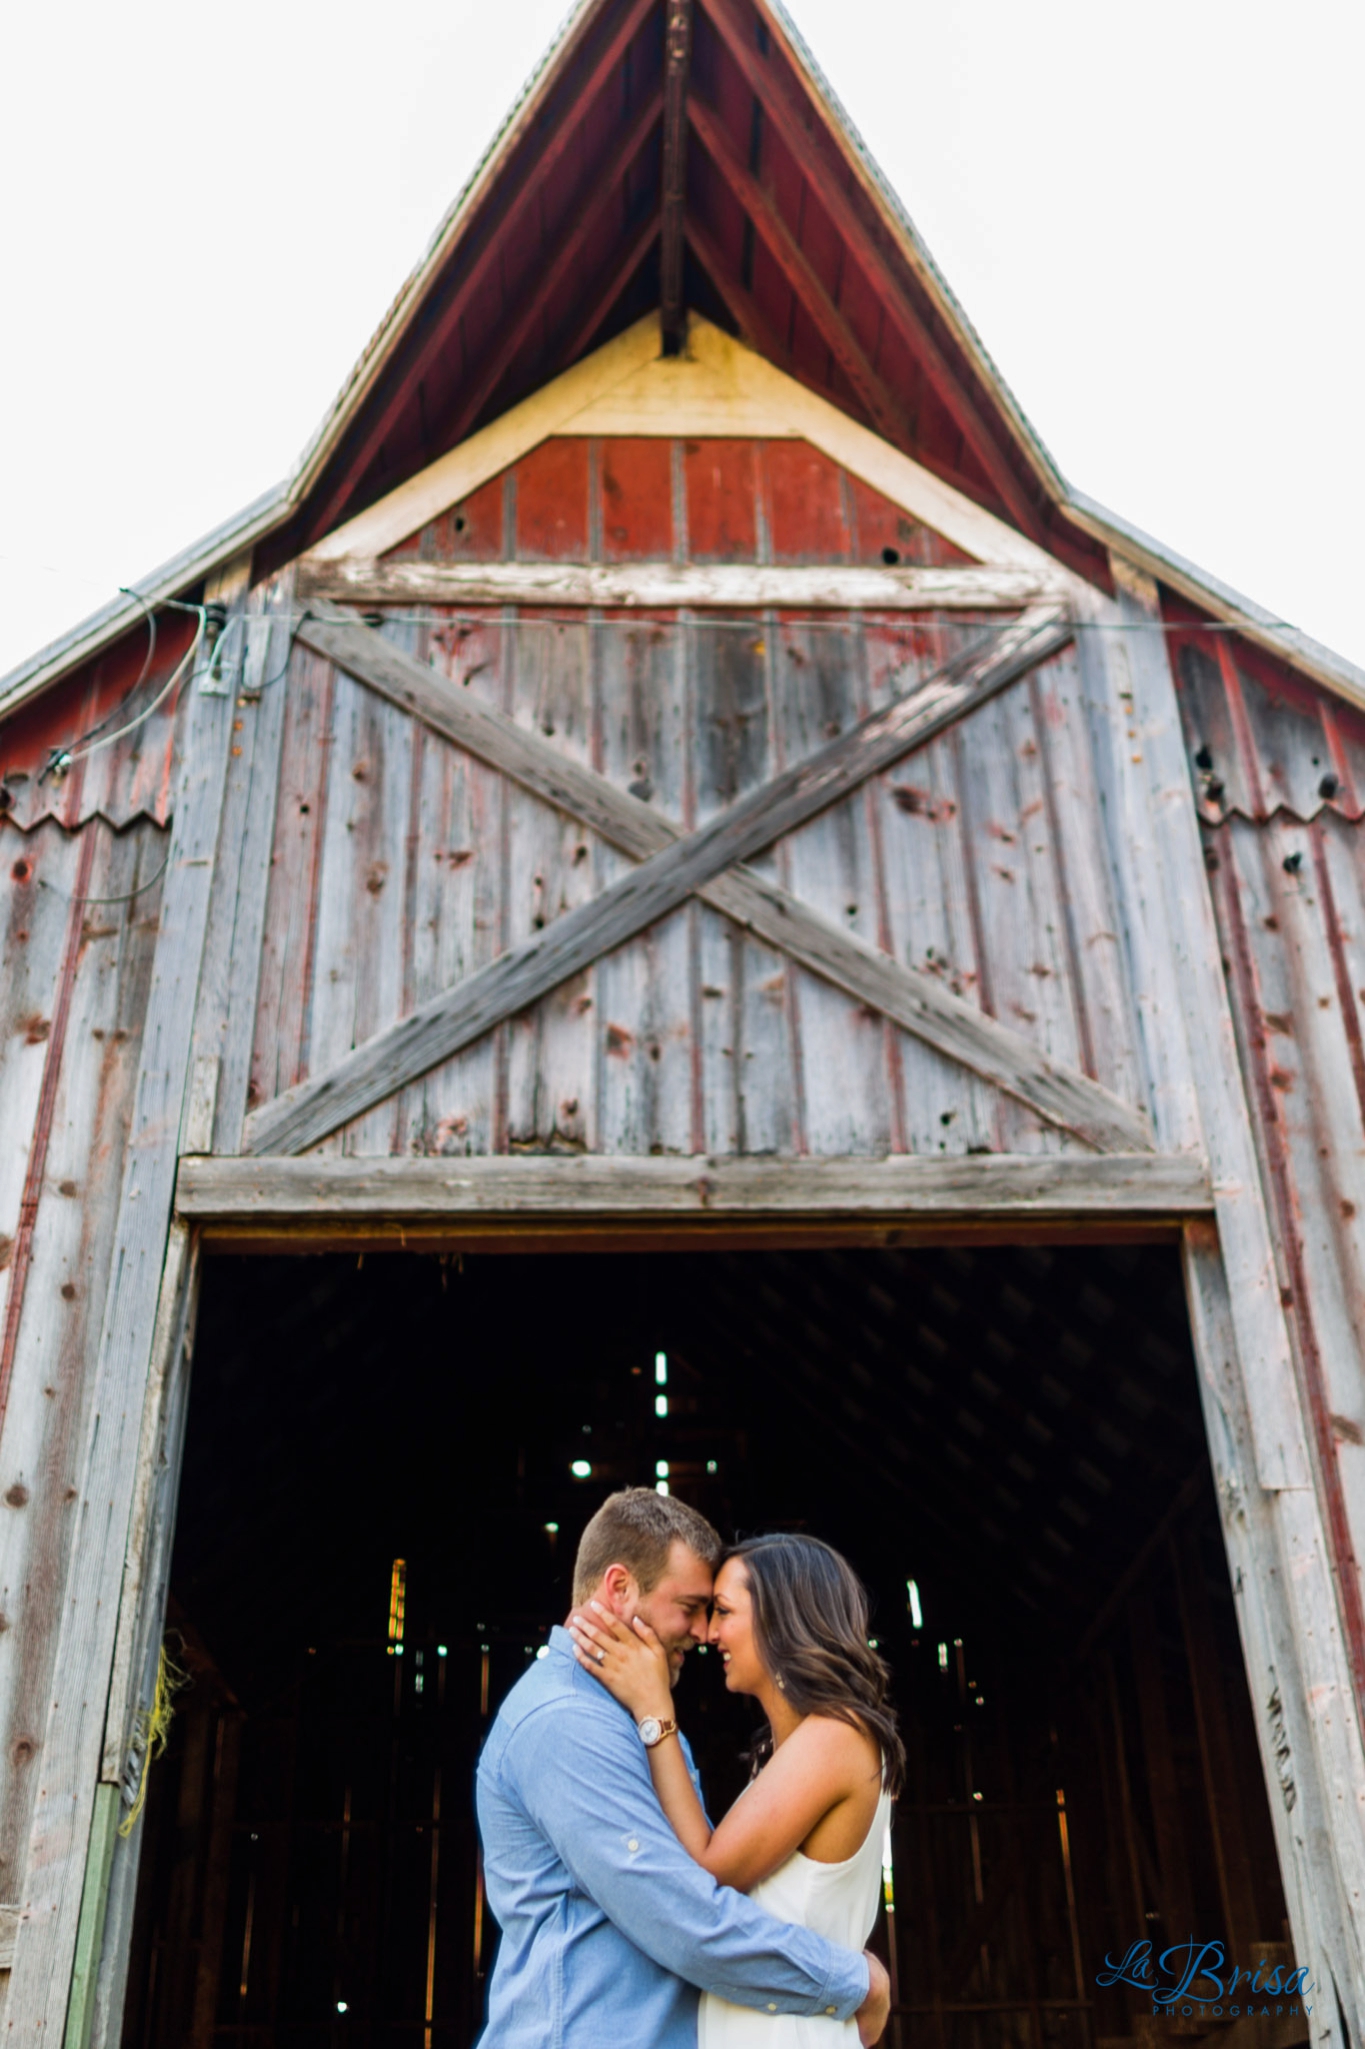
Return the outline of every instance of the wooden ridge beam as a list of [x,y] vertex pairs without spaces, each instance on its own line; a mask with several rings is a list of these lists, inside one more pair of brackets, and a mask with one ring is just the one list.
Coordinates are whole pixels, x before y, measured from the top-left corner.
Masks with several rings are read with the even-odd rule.
[[[884,298],[890,301],[936,394],[960,426],[964,438],[1014,518],[1028,531],[1037,534],[1038,511],[993,436],[977,405],[911,299],[894,268],[879,249],[838,179],[829,177],[814,188],[820,205],[827,211],[843,245]],[[754,43],[735,19],[732,0],[706,0],[706,15],[776,132],[799,165],[810,165],[811,155],[807,124],[781,88]]]
[[[703,899],[830,981],[1029,1105],[1045,1120],[1072,1131],[1102,1151],[1148,1149],[1152,1142],[1143,1116],[1084,1075],[1053,1063],[1026,1039],[945,990],[934,977],[909,969],[817,916],[793,898],[739,866],[696,887]],[[562,756],[541,737],[470,701],[427,668],[392,648],[370,629],[344,620],[305,621],[299,638],[450,740],[583,822],[642,862],[681,842],[679,830],[641,800],[616,790],[606,779]],[[253,1152],[285,1149],[279,1134],[309,1091],[328,1081],[325,1076],[256,1111],[246,1137]],[[992,689],[1062,645],[1069,629],[1045,620],[1017,643],[1016,653],[995,662]],[[428,1007],[446,1009],[468,984]],[[1020,635],[1022,621],[991,644]],[[380,1039],[403,1036],[401,1024]]]
[[1061,584],[1026,569],[968,566],[943,567],[832,565],[818,567],[738,564],[436,563],[413,558],[351,557],[299,562],[298,593],[349,603],[383,604],[728,609],[758,612],[767,607],[895,612],[945,608],[979,611],[1016,610],[1062,594]]
[[686,309],[684,289],[684,222],[686,203],[687,96],[692,34],[692,0],[666,0],[664,76],[664,127],[662,161],[660,309],[662,349],[666,356],[680,355],[686,342]]
[[289,1219],[318,1222],[373,1217],[587,1216],[950,1216],[1169,1217],[1208,1213],[1212,1203],[1206,1164],[1195,1155],[991,1155],[754,1159],[705,1157],[491,1156],[468,1158],[185,1158],[179,1167],[177,1214],[199,1223]]
[[497,346],[483,372],[463,396],[453,440],[458,445],[493,396],[551,300],[580,261],[582,250],[608,205],[657,126],[664,109],[663,91],[657,89],[645,104],[593,184],[590,203],[585,205],[570,231],[564,235],[519,312],[499,334]]
[[[1074,1133],[1101,1151],[1147,1151],[1153,1142],[1144,1116],[1082,1073],[1053,1063],[1032,1041],[947,990],[935,976],[911,968],[813,913],[795,897],[740,865],[698,890],[703,900],[799,963],[1017,1099],[1046,1121]],[[299,638],[449,741],[592,829],[610,844],[639,861],[680,840],[682,831],[645,801],[619,789],[601,774],[565,756],[540,734],[479,703],[354,620],[338,614],[327,620],[305,620]],[[1040,644],[1029,659],[1045,660],[1048,648]]]
[[[528,209],[580,137],[579,125],[561,120],[545,138],[530,173],[502,220],[490,230],[481,248],[413,354],[404,360],[401,349],[392,369],[396,381],[387,399],[381,402],[343,472],[309,524],[314,535],[328,531],[356,485],[361,482],[403,408],[410,392],[448,344],[475,294],[497,264],[509,224]],[[584,104],[617,66],[656,0],[633,0],[580,91]]]
[[694,95],[688,103],[689,120],[711,159],[748,214],[774,261],[814,322],[824,342],[870,414],[878,432],[894,444],[905,447],[911,439],[910,424],[864,351],[765,187],[739,158],[720,119]]

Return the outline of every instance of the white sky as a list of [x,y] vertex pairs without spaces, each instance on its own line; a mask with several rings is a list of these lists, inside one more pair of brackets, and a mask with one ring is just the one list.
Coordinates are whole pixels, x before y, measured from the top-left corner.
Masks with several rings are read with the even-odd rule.
[[[1365,664],[1362,331],[1365,321],[1359,83],[1365,72],[1365,11],[1356,0],[1151,0],[1141,9],[1081,0],[793,0],[799,25],[1044,441],[1074,483],[1354,660]],[[10,8],[0,38],[0,279],[0,673],[284,476],[558,24],[564,0],[411,0],[393,13],[343,0],[241,0],[230,10],[175,0],[76,1],[67,7]]]

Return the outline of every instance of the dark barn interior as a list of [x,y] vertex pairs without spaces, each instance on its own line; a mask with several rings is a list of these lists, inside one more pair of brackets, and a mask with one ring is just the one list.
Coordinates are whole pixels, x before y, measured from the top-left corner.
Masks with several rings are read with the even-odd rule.
[[[873,1591],[876,1635],[893,1666],[910,1758],[877,1940],[896,1974],[895,2048],[1110,2047],[1147,2038],[1150,2001],[1094,1982],[1107,1954],[1196,1937],[1222,1940],[1230,1962],[1288,1961],[1283,1899],[1207,1460],[1177,1254],[1154,1246],[213,1259],[206,1266],[172,1584],[171,1644],[184,1675],[168,1753],[151,1771],[125,2042],[140,2049],[234,2043],[465,2046],[475,2038],[497,1933],[483,1909],[471,1799],[472,1768],[490,1714],[566,1607],[576,1535],[605,1492],[660,1477],[730,1533],[806,1527],[845,1550]],[[750,1704],[726,1698],[715,1658],[691,1659],[679,1700],[717,1810],[741,1784]],[[1193,2035],[1230,2024],[1208,2016],[1179,2024]]]

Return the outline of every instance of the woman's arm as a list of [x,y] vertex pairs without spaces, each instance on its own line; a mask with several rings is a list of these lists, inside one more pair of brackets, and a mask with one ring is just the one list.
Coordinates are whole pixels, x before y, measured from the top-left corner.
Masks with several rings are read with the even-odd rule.
[[[721,1882],[745,1892],[785,1862],[833,1808],[865,1786],[872,1765],[870,1740],[856,1728],[821,1716],[807,1716],[714,1830],[709,1829],[678,1740],[668,1737],[647,1752],[652,1778],[664,1812],[687,1852]],[[579,1662],[640,1720],[648,1716],[672,1719],[673,1707],[667,1660],[652,1630],[638,1617],[628,1626],[594,1604],[592,1614],[575,1613],[569,1624]]]
[[[668,1659],[654,1631],[638,1616],[628,1625],[592,1601],[590,1614],[576,1611],[567,1623],[579,1662],[631,1712],[637,1723],[651,1716],[665,1723],[675,1718]],[[650,1748],[647,1754],[651,1775],[660,1803],[681,1844],[696,1861],[703,1864],[712,1836],[676,1733]]]

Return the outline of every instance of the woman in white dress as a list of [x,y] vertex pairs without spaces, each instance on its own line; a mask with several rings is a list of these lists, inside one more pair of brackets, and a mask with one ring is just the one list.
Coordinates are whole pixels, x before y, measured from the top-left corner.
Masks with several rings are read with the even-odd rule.
[[[747,1893],[770,1912],[856,1950],[864,1946],[876,1918],[885,1832],[905,1760],[888,1694],[888,1669],[869,1642],[866,1591],[846,1562],[834,1549],[808,1536],[779,1534],[748,1540],[728,1552],[716,1576],[709,1642],[720,1653],[727,1690],[756,1697],[769,1723],[754,1749],[751,1782],[714,1830],[707,1820],[675,1732],[669,1659],[652,1630],[638,1617],[628,1626],[594,1603],[569,1619],[579,1661],[642,1723],[655,1718],[666,1733],[647,1752],[660,1803],[686,1850],[719,1880]],[[708,1993],[700,2005],[697,2049],[854,2049],[859,2033],[853,2020],[768,2014],[728,2003]]]

